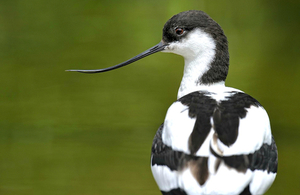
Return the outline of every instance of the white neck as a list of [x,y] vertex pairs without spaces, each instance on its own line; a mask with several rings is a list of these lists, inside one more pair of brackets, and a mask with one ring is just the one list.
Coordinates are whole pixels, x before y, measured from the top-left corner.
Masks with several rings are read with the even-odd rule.
[[183,76],[178,93],[178,98],[179,98],[187,94],[200,89],[205,88],[208,86],[220,85],[220,84],[224,86],[224,82],[220,82],[215,84],[205,85],[200,82],[201,78],[211,67],[210,67],[215,57],[216,53],[215,48],[216,50],[216,44],[213,38],[202,30],[197,28],[192,31],[184,38],[179,41],[172,42],[165,48],[164,52],[169,52],[177,54],[183,56],[185,61],[184,71]]
[[200,89],[204,89],[208,86],[212,87],[213,86],[220,86],[220,85],[224,86],[224,81],[219,82],[206,85],[200,82],[202,76],[212,67],[210,67],[215,57],[216,53],[215,48],[216,50],[216,44],[213,38],[202,30],[198,28],[194,29],[188,35],[179,41],[172,42],[165,48],[164,52],[169,52],[177,54],[183,56],[185,61],[184,71],[183,76],[178,93],[178,98],[179,98],[192,92]]
[[202,31],[198,29],[192,33],[189,38],[186,42],[189,46],[188,45],[189,50],[185,50],[185,52],[180,53],[184,58],[185,63],[183,76],[178,93],[178,98],[179,98],[192,92],[206,88],[209,86],[211,87],[215,85],[223,85],[224,87],[224,82],[213,84],[206,85],[200,82],[201,78],[211,67],[211,65],[215,57],[216,53],[215,49],[216,45],[213,39],[207,34]]
[[[179,98],[192,92],[204,88],[205,88],[209,85],[204,85],[199,82],[203,74],[207,72],[209,68],[214,56],[214,50],[210,50],[213,51],[213,52],[208,52],[208,54],[206,55],[200,55],[193,59],[185,58],[185,62],[184,69],[183,77],[179,88],[178,94],[178,98]],[[223,84],[224,86],[224,82],[222,82]]]

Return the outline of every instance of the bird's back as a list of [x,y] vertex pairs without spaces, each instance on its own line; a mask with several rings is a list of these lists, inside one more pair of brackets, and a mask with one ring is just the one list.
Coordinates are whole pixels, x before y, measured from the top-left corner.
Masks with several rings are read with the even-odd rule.
[[232,88],[222,87],[224,88],[212,91],[204,90],[193,92],[182,97],[172,104],[168,111],[164,122],[157,131],[152,145],[151,166],[153,175],[159,187],[163,194],[262,194],[269,188],[275,178],[277,170],[277,150],[276,145],[271,133],[270,125],[268,116],[266,112],[259,102],[250,96],[238,90]]

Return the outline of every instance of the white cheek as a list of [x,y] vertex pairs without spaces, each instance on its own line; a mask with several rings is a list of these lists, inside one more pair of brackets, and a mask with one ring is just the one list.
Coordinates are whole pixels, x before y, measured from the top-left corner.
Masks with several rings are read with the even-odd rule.
[[196,55],[193,54],[195,53],[199,53],[194,49],[196,49],[194,44],[192,43],[191,39],[183,39],[183,40],[175,42],[174,42],[170,44],[166,47],[165,52],[172,53],[183,56],[184,58],[188,58]]
[[186,36],[186,37],[179,41],[173,42],[168,45],[165,49],[164,52],[169,52],[183,56],[185,58],[194,58],[201,54],[203,54],[209,52],[214,52],[215,47],[215,43],[212,37],[211,36],[200,29],[196,29],[192,31]]
[[181,47],[181,44],[178,40],[177,42],[173,42],[169,44],[169,45],[164,48],[166,49],[161,52],[172,53],[178,54],[181,55],[178,53]]

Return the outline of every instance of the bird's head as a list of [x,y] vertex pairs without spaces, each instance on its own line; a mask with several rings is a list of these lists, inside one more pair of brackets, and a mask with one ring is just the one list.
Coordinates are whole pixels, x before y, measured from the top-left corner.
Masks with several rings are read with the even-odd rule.
[[225,81],[227,75],[229,62],[229,56],[228,52],[227,39],[223,31],[219,25],[205,13],[203,11],[191,10],[176,14],[166,22],[163,29],[163,34],[161,42],[153,47],[134,57],[122,63],[108,68],[93,70],[67,70],[70,71],[74,71],[86,73],[95,73],[104,72],[119,68],[132,63],[147,56],[161,51],[166,52],[174,53],[182,56],[186,59],[191,60],[201,55],[208,58],[211,58],[210,67],[208,71],[202,77],[200,82],[205,83],[209,83],[221,81]]

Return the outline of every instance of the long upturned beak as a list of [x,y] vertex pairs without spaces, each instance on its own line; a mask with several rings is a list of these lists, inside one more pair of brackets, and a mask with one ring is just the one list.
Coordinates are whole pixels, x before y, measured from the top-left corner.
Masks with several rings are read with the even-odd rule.
[[143,58],[152,54],[156,53],[165,49],[165,47],[169,44],[166,44],[161,41],[160,43],[145,51],[130,59],[117,65],[102,69],[90,70],[65,70],[68,71],[78,72],[85,73],[99,73],[108,71],[112,70],[125,66]]

